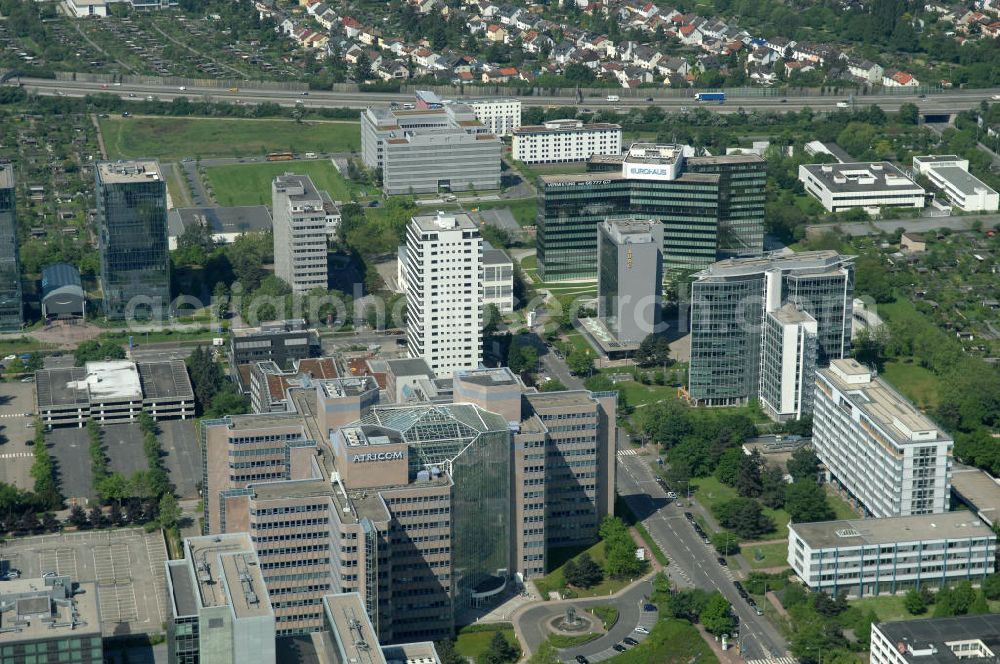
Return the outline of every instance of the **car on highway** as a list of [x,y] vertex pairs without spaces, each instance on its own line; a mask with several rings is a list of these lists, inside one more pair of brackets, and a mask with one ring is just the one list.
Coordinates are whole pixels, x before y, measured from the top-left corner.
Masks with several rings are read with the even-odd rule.
[[136,96],[134,92],[130,92],[129,94],[128,92],[128,97],[131,98],[135,98]]
[[1000,101],[1000,94],[996,94],[992,96],[992,99],[995,100]]
[[179,86],[178,90],[181,91],[186,91],[186,86]]
[[589,660],[584,656],[582,655],[578,655],[575,657],[575,661],[579,664],[589,664]]
[[780,101],[780,103],[787,103],[787,99],[785,98],[781,98]]
[[620,652],[625,652],[628,648],[620,643],[615,643],[612,647],[615,651]]
[[646,97],[645,101],[648,102],[653,102],[654,100],[654,98],[652,97]]
[[303,91],[301,94],[301,96],[308,96],[309,94],[309,92],[307,91]]

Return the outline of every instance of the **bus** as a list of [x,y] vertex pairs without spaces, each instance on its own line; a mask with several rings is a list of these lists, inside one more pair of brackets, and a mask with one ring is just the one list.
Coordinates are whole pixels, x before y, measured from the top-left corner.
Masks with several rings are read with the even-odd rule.
[[289,152],[274,152],[266,155],[266,161],[285,161],[294,159],[293,153]]

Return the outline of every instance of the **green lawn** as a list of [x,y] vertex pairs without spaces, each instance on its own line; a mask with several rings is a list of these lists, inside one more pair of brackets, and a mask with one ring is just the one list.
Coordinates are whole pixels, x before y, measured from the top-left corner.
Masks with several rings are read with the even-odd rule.
[[[784,541],[771,544],[762,544],[758,546],[747,546],[742,549],[742,554],[744,558],[750,565],[754,569],[764,569],[780,567],[787,567],[788,544]],[[756,556],[758,549],[763,557],[760,561],[756,559]]]
[[522,227],[536,225],[537,203],[537,199],[533,198],[527,199],[520,199],[482,202],[469,204],[470,209],[475,208],[481,210],[509,208],[516,221]]
[[858,511],[853,508],[845,499],[840,496],[827,484],[827,497],[828,503],[835,513],[835,519],[856,519],[861,517]]
[[508,627],[502,627],[498,630],[468,631],[459,631],[455,644],[455,650],[459,655],[470,658],[474,661],[488,650],[491,641],[496,631],[500,631],[513,646],[520,648],[512,628]]
[[[557,563],[558,565],[542,578],[533,581],[543,599],[547,599],[550,591],[561,591],[567,588],[563,574],[563,570],[567,557],[554,552],[550,552],[550,566]],[[592,588],[582,589],[572,588],[571,592],[578,598],[604,596],[616,592],[628,584],[628,580],[621,581],[606,578]],[[599,542],[585,550],[596,563],[603,567],[605,560],[604,542]],[[566,552],[572,554],[572,559],[577,559],[583,552],[575,553],[571,549]]]
[[529,271],[533,271],[537,270],[537,256],[534,254],[525,256],[520,263],[522,270]]
[[333,200],[347,201],[359,199],[363,193],[370,194],[368,190],[352,184],[339,174],[328,160],[312,160],[306,161],[260,163],[205,167],[206,177],[213,190],[215,198],[221,206],[258,205],[271,205],[271,183],[276,176],[287,172],[310,176],[317,188],[327,191]]
[[939,395],[940,379],[934,373],[918,364],[900,361],[892,361],[885,364],[881,376],[894,386],[900,392],[922,409],[935,408],[939,401]]
[[648,638],[642,641],[639,646],[618,655],[607,661],[616,664],[643,664],[662,663],[683,664],[687,662],[697,662],[697,664],[718,664],[718,659],[701,637],[696,628],[686,621],[675,619],[662,619],[654,626]]
[[[849,606],[857,607],[863,611],[874,610],[881,621],[892,621],[917,619],[931,617],[934,607],[930,606],[926,613],[916,616],[909,613],[904,607],[905,594],[901,593],[897,595],[882,595],[849,600]],[[1000,601],[989,601],[991,613],[1000,612]]]
[[268,120],[146,117],[124,119],[115,117],[100,119],[101,131],[110,159],[143,157],[170,160],[192,158],[260,156],[273,151],[311,152],[350,152],[360,150],[360,124],[353,122],[307,122],[299,123],[289,120]]
[[[713,505],[730,500],[738,496],[734,488],[722,484],[714,477],[692,479],[692,488],[696,488],[693,497],[702,505],[711,512]],[[772,519],[776,528],[774,532],[766,535],[767,539],[776,539],[787,538],[788,534],[787,524],[790,518],[787,512],[782,509],[776,510],[764,507],[764,513]]]

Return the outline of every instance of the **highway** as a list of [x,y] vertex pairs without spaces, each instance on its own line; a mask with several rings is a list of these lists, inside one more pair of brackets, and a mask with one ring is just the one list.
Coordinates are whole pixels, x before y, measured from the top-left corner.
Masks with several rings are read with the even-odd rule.
[[[188,87],[184,89],[174,85],[114,84],[22,78],[21,82],[27,91],[38,94],[78,97],[104,92],[130,99],[132,93],[137,101],[150,96],[163,102],[182,97],[248,104],[273,103],[285,106],[301,105],[320,108],[337,107],[360,108],[381,103],[411,101],[413,96],[408,93],[375,93],[312,91],[307,93],[279,90],[262,90],[242,88],[234,93],[225,88]],[[902,103],[915,102],[923,112],[953,112],[970,108],[1000,93],[1000,88],[968,90],[952,90],[920,97],[917,93],[894,95],[865,95],[854,97],[854,103],[859,107],[876,104],[888,111],[896,111]],[[818,110],[835,110],[838,102],[843,102],[846,96],[828,96],[750,97],[731,98],[723,105],[708,103],[703,105],[710,110],[726,113],[736,112],[741,108],[747,110],[796,111],[806,107]],[[585,97],[580,107],[596,110],[626,110],[632,107],[644,107],[653,104],[672,111],[695,108],[700,104],[692,98],[662,98],[650,103],[645,97],[622,97],[618,103],[608,103],[604,97]],[[527,106],[577,106],[575,97],[521,96],[521,101]],[[497,95],[475,92],[476,96],[512,96],[508,94]]]

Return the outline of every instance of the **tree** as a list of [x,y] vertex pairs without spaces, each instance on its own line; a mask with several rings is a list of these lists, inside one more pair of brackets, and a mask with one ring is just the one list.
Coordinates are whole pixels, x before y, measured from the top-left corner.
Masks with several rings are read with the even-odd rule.
[[92,528],[101,528],[105,522],[103,512],[100,506],[95,504],[91,508],[88,513],[88,519],[89,523]]
[[759,498],[764,506],[773,509],[778,509],[783,507],[785,499],[785,490],[786,484],[784,479],[784,475],[780,467],[774,466],[768,466],[761,475],[761,493]]
[[589,350],[581,348],[574,348],[568,355],[566,360],[569,370],[575,375],[589,375],[593,368],[593,359]]
[[454,642],[448,638],[435,643],[435,649],[442,664],[467,664],[466,658],[456,652],[454,648]]
[[175,261],[182,265],[202,266],[206,264],[209,255],[215,247],[215,242],[210,228],[207,223],[196,222],[187,226],[177,240],[177,249],[174,255]]
[[31,353],[25,365],[25,371],[32,373],[36,372],[44,368],[44,357],[37,351]]
[[640,366],[646,367],[650,366],[665,365],[670,361],[670,350],[669,341],[663,335],[649,334],[641,342],[634,356],[636,363]]
[[538,360],[538,354],[534,346],[522,343],[520,338],[515,337],[512,341],[508,350],[508,356],[507,363],[509,368],[516,373],[532,372],[536,368]]
[[363,50],[358,56],[353,69],[353,78],[356,83],[360,84],[364,84],[372,78],[371,60],[367,52]]
[[755,450],[752,454],[748,455],[741,453],[735,485],[738,495],[746,497],[756,497],[760,495],[762,487],[761,482],[761,470],[764,464],[763,460],[759,452]]
[[919,124],[919,109],[915,104],[908,102],[900,106],[898,117],[899,121],[904,124],[915,125]]
[[984,594],[988,600],[996,600],[1000,599],[1000,574],[993,573],[987,576],[983,581],[981,586]]
[[578,585],[577,566],[576,562],[572,557],[564,563],[562,572],[564,580],[571,585]]
[[79,529],[86,529],[89,525],[86,513],[82,506],[78,505],[74,505],[71,509],[68,519],[69,524]]
[[672,592],[667,599],[666,612],[672,617],[694,622],[698,621],[701,613],[709,598],[709,592],[696,588],[695,589]]
[[700,614],[699,620],[706,630],[716,636],[720,636],[727,633],[731,634],[735,626],[731,610],[731,604],[719,591],[711,593]]
[[564,565],[563,576],[568,583],[579,588],[588,588],[593,586],[600,582],[603,578],[603,572],[600,567],[590,556],[587,552],[583,552],[575,562],[572,558]]
[[713,507],[713,512],[723,527],[731,530],[743,539],[755,539],[774,530],[774,522],[764,514],[760,503],[751,498],[740,497],[717,504]]
[[811,450],[804,448],[800,448],[792,453],[790,458],[786,465],[788,472],[794,480],[815,480],[819,469],[820,460],[816,454]]
[[493,336],[497,331],[501,322],[503,321],[502,314],[494,303],[489,303],[485,305],[483,313],[483,337]]
[[177,526],[182,514],[176,499],[172,493],[165,493],[161,498],[159,502],[159,520],[161,527],[167,530],[171,529]]
[[619,517],[607,516],[601,523],[599,534],[605,545],[605,571],[607,575],[616,578],[626,578],[638,576],[644,570],[646,563],[636,557],[637,547],[624,522]]
[[733,534],[727,531],[722,531],[711,535],[711,541],[713,546],[719,554],[727,556],[740,553],[740,539]]
[[729,486],[735,486],[740,470],[742,458],[745,456],[740,448],[731,448],[724,452],[718,462],[713,472],[713,474],[720,482]]
[[927,601],[923,593],[916,589],[911,589],[906,594],[904,598],[904,606],[908,613],[915,616],[921,615],[927,611]]
[[478,660],[479,664],[505,664],[509,662],[515,662],[520,656],[520,648],[511,644],[501,631],[497,631],[492,638],[486,652]]
[[97,337],[98,338],[85,341],[79,344],[74,352],[74,362],[75,366],[84,366],[85,362],[94,361],[124,359],[126,355],[121,343],[110,339]]
[[968,610],[968,615],[982,615],[990,613],[990,607],[983,592],[978,592]]
[[806,480],[800,480],[786,486],[785,493],[785,503],[784,507],[794,521],[799,523],[830,520],[834,518],[835,514],[828,503],[826,494],[823,488],[814,481]]
[[542,392],[550,392],[565,391],[567,388],[562,382],[557,379],[551,379],[553,380],[543,381],[538,389]]

